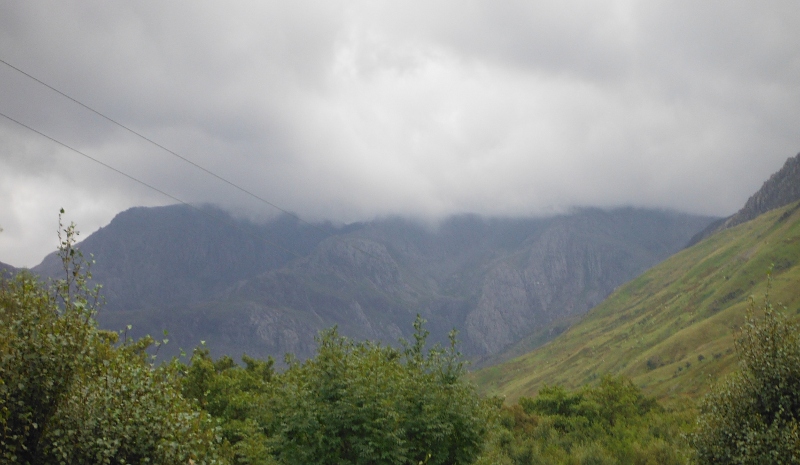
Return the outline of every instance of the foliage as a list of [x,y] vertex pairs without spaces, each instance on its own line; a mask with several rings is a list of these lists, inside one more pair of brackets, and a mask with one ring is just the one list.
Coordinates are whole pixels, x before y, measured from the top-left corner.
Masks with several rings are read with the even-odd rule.
[[190,404],[179,395],[175,362],[154,368],[143,351],[154,342],[150,338],[115,346],[119,335],[97,329],[93,318],[99,299],[99,288],[88,289],[88,264],[74,246],[77,234],[73,225],[60,228],[60,252],[66,278],[47,285],[25,272],[0,282],[0,459],[5,463],[37,464],[43,463],[96,464],[136,463],[218,463],[214,448],[218,440],[207,416],[192,409]]
[[427,333],[423,328],[423,320],[418,317],[415,323],[414,343],[404,343],[403,350],[367,342],[355,342],[338,334],[335,328],[324,332],[318,338],[319,348],[316,357],[301,364],[293,362],[279,380],[281,386],[276,410],[274,445],[277,457],[284,463],[399,464],[411,463],[446,464],[470,464],[480,451],[487,426],[487,409],[472,387],[461,380],[464,368],[455,349],[455,333],[451,334],[451,344],[448,349],[434,348],[426,353],[424,349]]
[[190,365],[184,368],[182,387],[185,397],[194,400],[198,406],[220,421],[222,436],[225,442],[226,455],[236,464],[265,464],[274,463],[268,443],[268,428],[272,423],[273,400],[275,388],[272,382],[274,375],[273,360],[269,359],[265,361],[243,356],[244,368],[240,367],[229,357],[225,356],[214,362],[211,358],[208,349],[203,345],[194,350]]
[[784,314],[773,308],[767,292],[763,307],[763,316],[757,316],[755,299],[751,297],[745,323],[736,343],[741,368],[712,391],[705,399],[697,423],[697,431],[692,437],[699,463],[800,463],[800,325],[789,321]]
[[688,422],[684,416],[664,409],[653,399],[646,397],[628,378],[607,376],[598,385],[569,391],[560,386],[544,387],[535,398],[521,398],[518,404],[503,408],[489,448],[484,454],[483,463],[534,464],[682,464],[686,453],[681,436],[681,427]]
[[401,349],[368,342],[356,342],[340,335],[335,328],[319,333],[317,355],[302,363],[289,357],[287,370],[274,374],[271,361],[262,362],[244,357],[245,368],[238,367],[227,356],[213,363],[204,347],[195,350],[184,381],[184,393],[221,422],[226,440],[236,463],[267,463],[380,464],[470,464],[480,452],[488,426],[489,407],[462,378],[464,369],[452,333],[450,347],[425,350],[427,334],[418,316],[413,343],[404,342]]

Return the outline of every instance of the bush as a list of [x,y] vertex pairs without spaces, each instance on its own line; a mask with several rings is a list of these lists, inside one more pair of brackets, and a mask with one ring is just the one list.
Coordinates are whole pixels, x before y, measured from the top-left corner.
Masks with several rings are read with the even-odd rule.
[[757,316],[755,300],[751,297],[744,326],[736,344],[741,369],[714,389],[704,400],[692,440],[699,463],[800,463],[800,326],[790,321],[771,305],[768,294],[766,295],[761,319]]
[[521,398],[518,404],[503,408],[490,444],[485,452],[481,463],[544,464],[589,464],[620,463],[641,465],[658,464],[663,465],[684,463],[686,453],[681,434],[682,425],[688,423],[681,416],[663,409],[654,399],[647,397],[629,380],[623,377],[606,376],[596,385],[570,391],[560,386],[543,387],[535,398]]

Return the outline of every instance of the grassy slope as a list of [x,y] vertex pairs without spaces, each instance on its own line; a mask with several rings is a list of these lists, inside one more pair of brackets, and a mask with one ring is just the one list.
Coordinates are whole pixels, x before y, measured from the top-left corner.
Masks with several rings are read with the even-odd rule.
[[590,382],[607,373],[623,374],[631,378],[649,394],[663,399],[678,396],[694,397],[705,393],[713,382],[736,367],[736,355],[733,343],[734,333],[742,323],[749,296],[753,295],[761,302],[767,289],[767,270],[774,264],[771,300],[786,306],[793,318],[800,313],[800,202],[769,212],[752,221],[719,233],[694,246],[679,253],[616,290],[611,296],[588,313],[581,321],[547,345],[505,363],[480,370],[473,374],[473,379],[486,393],[503,395],[512,401],[520,397],[533,395],[541,386],[559,384],[572,388]]

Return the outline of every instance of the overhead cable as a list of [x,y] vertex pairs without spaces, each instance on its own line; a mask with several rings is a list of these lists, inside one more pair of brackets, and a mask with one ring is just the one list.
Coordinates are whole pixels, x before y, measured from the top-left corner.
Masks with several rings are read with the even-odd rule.
[[[58,140],[1,112],[1,116],[43,137],[106,168],[111,170],[129,179],[161,194],[173,200],[196,210],[217,221],[223,221],[223,219],[214,215],[171,194],[106,163],[93,157]],[[227,222],[241,231],[256,239],[264,242],[272,246],[280,249],[298,258],[303,258],[301,255],[283,246],[251,233],[238,225],[232,221],[227,220]]]
[[[221,176],[144,135],[76,99],[36,77],[0,58],[0,62],[12,69],[89,111],[136,136],[142,139],[215,178],[244,193],[296,219],[302,223],[315,229],[323,233],[328,234],[322,228],[301,218],[297,214],[293,213]],[[371,253],[353,245],[355,249],[376,260],[381,260]],[[55,141],[56,140],[34,130],[36,132]],[[56,142],[72,150],[75,150],[57,141]],[[116,171],[120,172],[114,168],[108,167]],[[127,176],[129,175],[119,172]]]

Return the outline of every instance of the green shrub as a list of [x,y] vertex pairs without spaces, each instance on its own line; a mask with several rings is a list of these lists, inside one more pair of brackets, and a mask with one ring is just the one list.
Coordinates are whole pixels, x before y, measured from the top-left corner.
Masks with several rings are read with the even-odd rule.
[[740,360],[740,369],[712,391],[703,402],[697,424],[697,430],[692,439],[699,463],[800,463],[800,326],[791,322],[772,306],[767,295],[764,304],[762,318],[757,316],[755,300],[751,297],[745,324],[735,346]]
[[654,399],[647,397],[629,380],[623,377],[606,376],[596,385],[570,391],[560,386],[544,387],[535,398],[521,398],[518,404],[503,408],[488,446],[481,459],[481,463],[490,463],[483,457],[492,457],[495,461],[520,465],[545,464],[657,464],[664,465],[684,463],[688,454],[681,434],[682,428],[688,422],[681,416],[662,408]]
[[269,444],[268,429],[273,422],[275,388],[272,382],[274,375],[272,358],[265,361],[243,356],[244,367],[240,367],[229,357],[225,356],[215,362],[211,359],[209,351],[204,345],[194,350],[190,365],[184,368],[182,387],[184,395],[220,422],[222,436],[225,442],[226,455],[236,464],[266,464],[275,463]]

